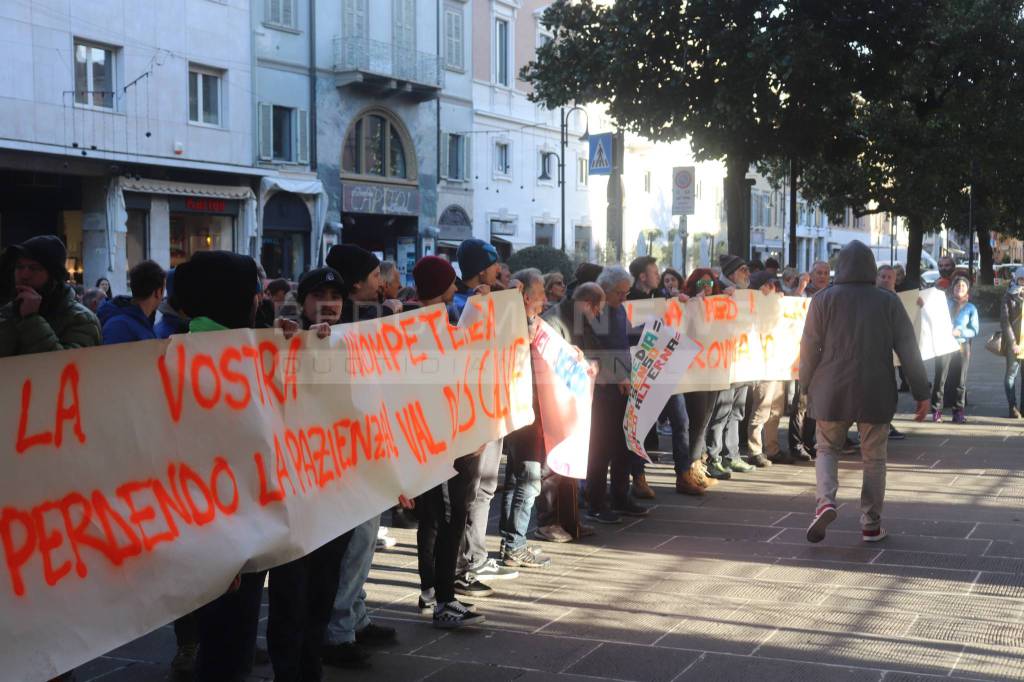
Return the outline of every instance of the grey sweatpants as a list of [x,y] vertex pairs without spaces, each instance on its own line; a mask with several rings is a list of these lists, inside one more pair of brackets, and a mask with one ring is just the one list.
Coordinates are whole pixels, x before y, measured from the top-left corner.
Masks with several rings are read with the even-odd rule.
[[[863,478],[861,494],[861,525],[863,530],[875,530],[880,529],[886,482],[886,464],[889,424],[858,423],[863,463]],[[836,497],[838,486],[838,456],[842,452],[848,430],[854,422],[848,421],[818,421],[816,439],[817,450],[816,467],[817,495],[817,509],[819,514],[823,506],[836,506]]]
[[479,477],[468,482],[469,503],[466,529],[457,566],[457,576],[478,568],[487,561],[488,555],[486,536],[491,504],[497,488],[501,454],[504,439],[498,439],[486,444],[480,456]]

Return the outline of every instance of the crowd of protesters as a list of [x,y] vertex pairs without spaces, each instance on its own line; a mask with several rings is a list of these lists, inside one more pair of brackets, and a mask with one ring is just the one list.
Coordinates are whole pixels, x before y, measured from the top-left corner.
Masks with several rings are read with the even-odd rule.
[[[218,330],[274,327],[289,335],[301,329],[326,337],[334,324],[377,318],[424,306],[443,304],[456,325],[469,298],[512,287],[520,291],[531,337],[542,319],[590,361],[596,382],[586,484],[553,473],[545,466],[543,426],[539,421],[454,459],[455,477],[413,499],[401,498],[389,515],[394,526],[415,527],[420,585],[418,609],[440,628],[456,628],[485,620],[471,601],[495,594],[492,585],[550,565],[553,559],[529,539],[534,514],[538,541],[569,542],[594,534],[597,527],[649,514],[643,502],[657,497],[647,480],[643,459],[628,450],[622,427],[629,389],[630,349],[636,338],[623,304],[628,300],[668,297],[684,300],[756,288],[765,296],[812,297],[799,381],[761,381],[671,396],[647,441],[647,450],[659,450],[659,435],[671,444],[677,494],[702,496],[723,481],[772,465],[817,461],[819,505],[807,539],[819,541],[835,516],[837,454],[861,448],[865,463],[863,534],[866,542],[884,538],[881,522],[886,440],[904,437],[891,424],[897,397],[891,351],[898,352],[908,387],[936,422],[952,395],[953,422],[964,423],[971,340],[979,334],[978,313],[969,299],[971,279],[948,258],[940,262],[939,288],[946,290],[959,352],[936,360],[931,397],[907,318],[893,293],[907,287],[896,267],[875,265],[871,251],[858,242],[842,250],[833,279],[828,262],[818,262],[802,275],[770,258],[763,264],[724,254],[714,268],[698,268],[687,274],[660,268],[654,257],[638,257],[627,267],[582,263],[571,278],[533,269],[511,273],[491,244],[473,238],[460,243],[454,265],[445,258],[425,255],[410,271],[414,286],[404,288],[398,267],[353,244],[332,246],[324,266],[304,273],[297,283],[267,279],[253,258],[223,251],[199,252],[170,272],[151,260],[137,264],[128,272],[129,295],[114,295],[106,278],[79,295],[67,281],[65,248],[57,237],[40,236],[8,249],[0,263],[7,291],[0,312],[0,357],[137,341]],[[372,646],[396,640],[396,630],[373,622],[367,613],[365,588],[375,551],[396,543],[376,516],[306,556],[266,572],[240,575],[227,593],[174,623],[179,649],[172,666],[177,674],[218,682],[244,679],[257,656],[268,657],[278,681],[321,679],[323,664],[354,669],[369,666]],[[1013,384],[1018,374],[1024,268],[1019,268],[1003,301],[1001,327],[1010,414],[1021,418]],[[266,584],[270,584],[266,652],[255,649],[260,606]],[[490,552],[486,526],[497,496],[500,539],[496,554]],[[789,414],[787,448],[780,438],[780,422]],[[860,443],[847,435],[853,422],[859,423]],[[878,322],[876,331],[866,332],[865,318]]]

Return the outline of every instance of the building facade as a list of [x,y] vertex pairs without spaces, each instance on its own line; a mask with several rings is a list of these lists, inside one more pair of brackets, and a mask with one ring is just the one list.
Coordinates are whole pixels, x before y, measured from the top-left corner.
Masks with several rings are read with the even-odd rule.
[[324,248],[333,242],[356,243],[397,264],[404,280],[409,282],[412,265],[421,253],[434,251],[437,236],[440,117],[439,96],[445,75],[439,57],[441,4],[435,0],[345,0],[316,3],[316,170],[329,198]]
[[[537,47],[550,39],[539,21],[549,2],[542,0],[471,0],[471,58],[473,121],[467,141],[468,174],[472,176],[473,196],[471,218],[473,236],[492,242],[505,259],[515,250],[536,244],[563,248],[569,253],[587,257],[591,251],[592,223],[589,212],[587,177],[578,170],[586,167],[587,142],[579,140],[587,130],[586,113],[577,110],[569,114],[529,102],[529,86],[519,78],[519,70],[534,58]],[[568,142],[563,158],[561,130],[563,120],[567,120]],[[564,223],[562,207],[564,189]]]
[[251,17],[248,1],[183,0],[172,3],[8,3],[0,20],[5,39],[0,42],[0,79],[5,85],[0,94],[0,246],[5,247],[39,233],[61,235],[68,247],[68,269],[76,280],[91,285],[100,278],[108,278],[115,293],[125,293],[127,269],[148,257],[170,268],[198,250],[220,248],[255,254],[257,247],[257,193],[262,172],[253,168]]

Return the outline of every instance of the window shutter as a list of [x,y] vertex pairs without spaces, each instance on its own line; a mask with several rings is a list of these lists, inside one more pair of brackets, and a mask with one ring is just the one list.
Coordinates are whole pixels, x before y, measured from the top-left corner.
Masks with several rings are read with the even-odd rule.
[[464,68],[465,64],[464,55],[464,39],[463,16],[461,12],[454,13],[454,29],[453,48],[455,52],[455,64],[460,68]]
[[466,134],[463,138],[463,151],[464,155],[463,174],[463,178],[468,181],[472,179],[471,170],[471,144],[472,134]]
[[453,140],[453,136],[448,133],[443,133],[441,137],[442,143],[440,152],[441,164],[440,174],[442,179],[449,179],[449,163],[451,147]]
[[296,146],[297,158],[297,162],[301,164],[309,164],[309,149],[308,112],[304,110],[296,110],[295,114],[297,119],[296,129],[297,131],[297,142]]
[[266,21],[270,23],[281,23],[281,4],[282,0],[266,0],[265,5],[265,13]]
[[259,118],[259,159],[262,161],[271,161],[273,157],[273,107],[269,104],[261,103],[258,106]]
[[279,0],[280,4],[280,24],[285,26],[292,27],[295,25],[294,16],[294,4],[295,0]]

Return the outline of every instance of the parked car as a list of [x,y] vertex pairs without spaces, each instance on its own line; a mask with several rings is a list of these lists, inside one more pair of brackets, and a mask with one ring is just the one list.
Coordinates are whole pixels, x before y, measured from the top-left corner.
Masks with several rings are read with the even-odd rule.
[[938,270],[930,270],[922,272],[921,277],[922,287],[926,288],[934,286],[940,275]]

